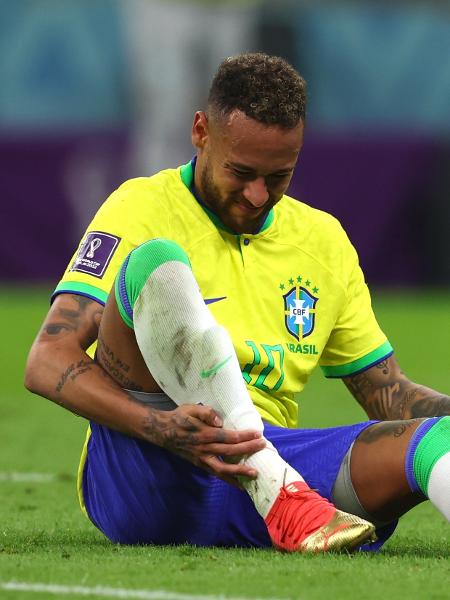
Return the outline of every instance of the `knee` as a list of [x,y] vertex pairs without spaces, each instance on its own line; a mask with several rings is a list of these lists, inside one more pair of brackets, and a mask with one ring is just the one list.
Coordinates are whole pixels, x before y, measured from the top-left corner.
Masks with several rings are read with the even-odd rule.
[[118,308],[123,319],[129,326],[133,328],[133,312],[134,306],[144,286],[156,269],[166,263],[175,261],[186,265],[191,268],[189,258],[181,246],[171,240],[156,238],[144,243],[132,250],[123,263],[116,278],[115,285],[115,295]]
[[190,267],[190,261],[185,251],[174,241],[159,238],[150,240],[139,246],[131,252],[124,263],[124,281],[130,303],[133,306],[143,287],[148,279],[157,268],[166,263],[174,261],[183,263]]

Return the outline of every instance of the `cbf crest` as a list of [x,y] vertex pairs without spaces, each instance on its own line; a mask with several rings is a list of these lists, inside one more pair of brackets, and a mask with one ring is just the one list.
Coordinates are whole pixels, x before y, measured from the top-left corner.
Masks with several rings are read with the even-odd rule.
[[[311,281],[305,280],[301,286],[302,278],[300,275],[296,280],[296,284],[291,287],[288,292],[283,295],[285,314],[285,324],[289,333],[298,340],[308,337],[314,331],[316,315],[315,312],[316,305],[319,299],[316,295],[319,291],[317,287],[311,287]],[[279,284],[282,290],[287,287],[283,284]],[[290,278],[289,285],[294,284],[294,280]]]

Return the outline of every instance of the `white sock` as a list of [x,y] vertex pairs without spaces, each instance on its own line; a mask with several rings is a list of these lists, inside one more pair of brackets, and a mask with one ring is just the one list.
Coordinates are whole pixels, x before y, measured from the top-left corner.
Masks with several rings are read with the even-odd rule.
[[448,521],[450,521],[450,451],[438,459],[433,467],[429,478],[427,491],[429,499]]
[[[144,359],[152,375],[163,390],[177,405],[201,403],[213,407],[223,420],[225,428],[236,430],[251,429],[263,432],[263,423],[247,391],[232,343],[226,330],[217,324],[205,305],[192,272],[183,262],[168,261],[157,267],[145,282],[133,307],[133,316],[136,339]],[[300,474],[281,458],[276,449],[267,441],[266,448],[246,458],[244,463],[258,470],[257,480],[242,482],[262,517],[266,517],[282,486],[303,479]]]

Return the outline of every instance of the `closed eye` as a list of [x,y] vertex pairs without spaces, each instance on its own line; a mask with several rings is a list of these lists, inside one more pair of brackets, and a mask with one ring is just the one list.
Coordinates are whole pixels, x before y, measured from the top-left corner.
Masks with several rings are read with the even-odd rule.
[[233,174],[235,176],[242,179],[250,179],[255,177],[255,174],[249,171],[244,171],[236,169],[230,169],[230,170]]
[[[232,166],[228,166],[227,169],[236,177],[240,179],[249,180],[255,179],[258,175],[254,171],[241,169]],[[265,176],[265,179],[268,180],[276,181],[288,178],[292,175],[292,170],[288,170],[290,171],[272,173]]]
[[276,180],[281,180],[291,176],[292,172],[291,171],[289,172],[283,172],[270,174],[267,178],[267,179]]
[[234,170],[234,173],[239,176],[246,176],[251,175],[249,174],[251,173],[242,171]]

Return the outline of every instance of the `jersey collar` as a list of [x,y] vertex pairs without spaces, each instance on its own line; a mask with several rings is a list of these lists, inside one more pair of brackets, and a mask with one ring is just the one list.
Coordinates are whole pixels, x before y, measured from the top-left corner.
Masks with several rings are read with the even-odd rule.
[[[190,162],[180,167],[180,174],[182,182],[190,191],[194,197],[211,220],[218,228],[234,235],[238,235],[228,227],[222,223],[218,216],[207,206],[204,203],[199,197],[196,191],[194,183],[194,176],[197,157],[195,155]],[[274,220],[274,209],[272,208],[267,215],[265,220],[259,230],[254,233],[258,234],[268,229]]]

